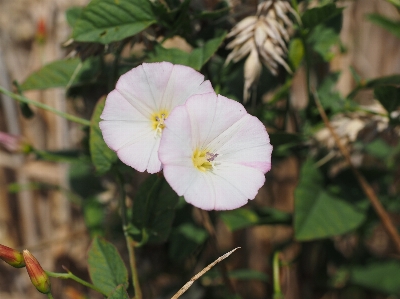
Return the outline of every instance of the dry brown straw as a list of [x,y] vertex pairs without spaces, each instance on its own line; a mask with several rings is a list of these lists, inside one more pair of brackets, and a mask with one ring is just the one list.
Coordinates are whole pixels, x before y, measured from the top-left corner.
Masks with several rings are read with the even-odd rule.
[[190,279],[172,298],[170,299],[175,299],[179,298],[182,294],[186,292],[194,282],[208,271],[218,263],[225,259],[229,256],[235,251],[241,247],[238,247],[234,249],[223,255],[216,260],[210,264],[197,274]]

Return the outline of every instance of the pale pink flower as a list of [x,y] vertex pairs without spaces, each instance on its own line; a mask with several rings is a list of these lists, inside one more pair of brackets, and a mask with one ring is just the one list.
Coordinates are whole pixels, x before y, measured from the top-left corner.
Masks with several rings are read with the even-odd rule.
[[188,202],[199,208],[207,210],[225,210],[234,209],[244,205],[249,199],[253,199],[265,182],[265,173],[270,170],[272,148],[267,131],[262,123],[256,117],[249,115],[241,104],[220,95],[210,93],[190,97],[184,105],[175,108],[166,121],[159,151],[159,157],[163,164],[165,178],[174,190]]
[[208,80],[204,82],[204,76],[190,67],[179,65],[174,65],[168,62],[159,63],[144,63],[121,76],[114,89],[107,97],[104,110],[101,116],[100,128],[107,145],[116,152],[121,161],[137,170],[142,172],[146,170],[150,173],[155,173],[161,170],[162,166],[158,158],[158,149],[165,121],[174,107],[184,104],[187,98],[193,95],[212,92],[213,88]]

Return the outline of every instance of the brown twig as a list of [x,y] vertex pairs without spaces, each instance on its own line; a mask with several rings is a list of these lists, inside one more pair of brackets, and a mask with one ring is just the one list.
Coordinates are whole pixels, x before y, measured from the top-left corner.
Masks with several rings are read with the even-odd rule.
[[388,234],[395,246],[398,253],[400,253],[400,237],[397,230],[395,226],[391,220],[389,215],[384,208],[373,189],[362,174],[358,170],[351,161],[350,154],[348,150],[342,143],[339,137],[332,126],[318,98],[318,96],[314,91],[314,99],[317,106],[319,112],[326,126],[331,133],[338,147],[359,183],[362,189],[369,200],[382,223],[384,228]]
[[[207,211],[199,209],[201,215],[204,228],[205,228],[210,236],[213,249],[217,257],[219,255],[218,240],[217,241],[215,230],[211,222],[211,221],[210,217]],[[234,294],[236,293],[233,285],[229,278],[228,273],[228,271],[225,264],[221,263],[219,266],[222,278],[224,283],[228,288],[231,293]]]
[[187,291],[194,282],[208,271],[218,263],[225,259],[229,256],[235,251],[241,247],[238,247],[221,256],[216,260],[210,264],[197,274],[190,279],[172,298],[170,299],[176,299],[180,297],[183,293]]

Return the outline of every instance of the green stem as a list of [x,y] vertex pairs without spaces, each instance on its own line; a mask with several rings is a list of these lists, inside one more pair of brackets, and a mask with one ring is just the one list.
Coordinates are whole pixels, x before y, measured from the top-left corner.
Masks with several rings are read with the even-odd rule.
[[280,263],[279,258],[280,252],[278,251],[274,253],[273,260],[273,298],[276,299],[284,298],[283,295],[281,288],[280,281]]
[[107,294],[94,285],[88,282],[83,280],[75,275],[69,271],[67,272],[69,273],[58,273],[47,271],[46,270],[46,274],[51,277],[65,279],[71,279],[79,283],[96,291],[104,295],[104,296],[108,296],[110,294]]
[[49,299],[54,299],[54,298],[51,293],[50,291],[47,295]]
[[132,282],[134,289],[135,294],[134,299],[142,299],[142,294],[140,286],[138,273],[136,263],[135,253],[134,251],[135,245],[134,241],[128,232],[129,226],[127,219],[127,214],[125,201],[126,195],[125,190],[123,184],[123,179],[121,175],[117,172],[117,180],[120,187],[120,198],[121,216],[123,225],[123,229],[127,245],[128,253],[129,255],[130,267],[132,275]]
[[2,93],[17,101],[28,104],[30,104],[39,108],[49,111],[66,119],[80,124],[85,126],[89,126],[90,125],[90,121],[79,117],[74,116],[70,114],[62,112],[42,103],[34,101],[29,99],[24,96],[13,93],[0,86],[0,93]]

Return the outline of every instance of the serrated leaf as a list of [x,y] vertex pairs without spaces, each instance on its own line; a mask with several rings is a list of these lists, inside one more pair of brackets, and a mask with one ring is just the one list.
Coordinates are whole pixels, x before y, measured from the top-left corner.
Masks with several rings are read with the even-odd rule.
[[156,18],[152,10],[151,2],[147,0],[92,0],[83,10],[79,18],[74,24],[72,36],[74,40],[85,42],[96,42],[106,44],[124,39],[124,38],[135,35],[145,29],[152,24],[156,22]]
[[156,46],[153,52],[149,53],[147,61],[150,62],[157,62],[168,61],[175,64],[180,64],[188,66],[193,68],[199,71],[202,67],[213,55],[217,51],[219,47],[222,43],[226,35],[226,31],[220,33],[218,37],[212,39],[207,41],[203,46],[195,49],[190,53],[185,52],[179,49],[175,48],[168,49],[164,48],[160,45]]
[[303,25],[306,28],[313,28],[318,25],[342,13],[343,8],[337,8],[335,4],[328,4],[323,6],[319,7],[312,8],[306,11],[301,17]]
[[295,202],[294,225],[296,239],[303,241],[329,237],[346,233],[355,229],[365,220],[365,210],[366,206],[357,206],[336,197],[324,190],[322,175],[318,169],[316,169],[312,160],[309,160],[304,163],[301,170],[299,183],[295,191]]
[[392,86],[380,86],[374,89],[374,94],[375,98],[379,101],[388,112],[389,114],[400,106],[400,88],[399,88]]
[[118,285],[111,293],[107,298],[108,299],[130,299],[130,298],[123,285]]
[[95,237],[93,240],[88,253],[89,274],[94,285],[100,289],[106,294],[111,295],[115,288],[122,284],[125,290],[128,286],[128,273],[123,261],[114,245],[101,238]]
[[383,28],[391,33],[397,37],[400,38],[400,22],[396,21],[394,21],[381,15],[377,14],[368,14],[367,16],[368,20],[377,25]]
[[45,66],[29,75],[27,79],[21,84],[21,90],[26,91],[26,90],[43,89],[59,87],[71,87],[80,85],[92,81],[98,70],[99,65],[97,59],[88,59],[83,62],[82,63],[78,57],[73,59],[55,61],[46,65]]
[[291,40],[289,47],[288,58],[295,70],[299,67],[303,59],[304,55],[304,46],[302,41],[300,38],[296,38]]
[[109,148],[104,141],[102,135],[99,125],[100,120],[100,116],[104,108],[106,97],[100,99],[96,105],[91,119],[89,141],[89,145],[91,157],[93,163],[95,167],[98,174],[103,174],[109,170],[114,162],[117,160],[117,156],[114,151]]
[[178,203],[179,197],[171,188],[164,178],[160,178],[156,175],[151,175],[146,180],[139,188],[138,192],[134,200],[132,215],[132,219],[133,225],[142,231],[145,231],[148,236],[148,242],[156,242],[154,243],[164,242],[169,236],[173,219],[175,214],[175,207]]
[[350,274],[349,281],[354,284],[379,291],[389,294],[396,295],[400,295],[400,263],[397,261],[382,261],[370,263],[364,266],[354,267],[350,269]]

